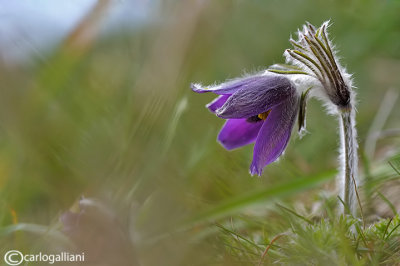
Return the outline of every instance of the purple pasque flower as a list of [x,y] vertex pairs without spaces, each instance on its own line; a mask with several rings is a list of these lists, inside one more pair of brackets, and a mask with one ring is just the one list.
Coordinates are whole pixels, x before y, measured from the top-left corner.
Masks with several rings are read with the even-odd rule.
[[220,132],[218,136],[218,140],[226,150],[234,149],[255,142],[253,158],[250,168],[250,173],[260,175],[265,166],[277,160],[284,151],[288,143],[299,108],[299,95],[293,83],[285,76],[275,74],[266,72],[255,75],[237,79],[226,82],[219,85],[205,88],[198,84],[191,84],[192,90],[198,93],[212,92],[220,96],[206,106],[210,111],[214,113],[219,117],[227,120]]

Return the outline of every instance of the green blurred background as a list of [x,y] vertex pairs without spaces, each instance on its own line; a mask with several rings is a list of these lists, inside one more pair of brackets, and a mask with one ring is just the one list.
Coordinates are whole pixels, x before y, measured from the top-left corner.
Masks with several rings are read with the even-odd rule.
[[[63,249],[63,244],[49,234],[37,231],[33,225],[40,225],[52,231],[62,232],[59,216],[75,205],[81,196],[97,199],[107,205],[133,244],[138,260],[144,265],[217,265],[254,264],[251,258],[238,259],[226,250],[215,222],[232,224],[232,228],[254,231],[260,242],[271,229],[269,223],[279,228],[279,217],[273,214],[277,200],[298,209],[311,210],[323,192],[335,194],[334,181],[337,164],[337,118],[326,115],[320,102],[313,100],[308,103],[307,122],[308,134],[301,139],[294,133],[284,156],[279,162],[266,167],[261,178],[251,177],[248,172],[252,156],[252,145],[230,152],[223,149],[215,140],[223,122],[205,109],[204,105],[213,99],[213,95],[193,93],[189,87],[191,82],[210,84],[267,68],[271,64],[284,62],[283,51],[290,46],[288,39],[307,21],[317,26],[330,18],[332,25],[329,30],[344,65],[354,77],[358,98],[357,115],[358,139],[362,156],[360,167],[363,177],[367,168],[369,179],[399,176],[386,164],[389,159],[399,153],[400,112],[396,102],[382,121],[382,128],[371,128],[380,106],[388,106],[383,97],[390,90],[386,101],[396,99],[400,86],[400,0],[319,1],[252,1],[234,0],[212,1],[156,1],[147,23],[134,29],[119,29],[98,36],[95,31],[106,14],[107,5],[98,4],[61,44],[45,51],[29,65],[0,62],[0,200],[1,250],[17,249],[25,251]],[[365,143],[374,130],[382,133],[376,143],[374,154],[365,154]]]

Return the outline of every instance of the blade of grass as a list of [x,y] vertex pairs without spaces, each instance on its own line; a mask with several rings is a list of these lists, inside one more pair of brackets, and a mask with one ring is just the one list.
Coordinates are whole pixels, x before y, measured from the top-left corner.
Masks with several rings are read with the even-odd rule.
[[400,175],[400,172],[394,165],[391,161],[388,161],[389,164],[398,175]]
[[383,236],[383,240],[385,240],[386,232],[387,234],[390,225],[393,219],[394,218],[390,218],[390,219],[386,226]]
[[250,206],[257,205],[262,203],[264,204],[273,200],[280,199],[285,197],[294,195],[305,190],[315,187],[334,178],[337,170],[331,171],[333,170],[308,178],[300,178],[288,183],[265,189],[236,197],[226,201],[215,207],[204,211],[199,214],[194,216],[183,222],[183,225],[193,225],[197,223],[210,221],[214,219],[220,218],[229,214],[236,213]]
[[337,196],[337,197],[347,211],[348,213],[350,210],[348,206],[342,199],[340,196]]
[[303,220],[309,224],[312,225],[313,223],[312,221],[303,216],[288,208],[282,205],[278,204],[276,204],[277,206],[285,211],[290,213]]
[[392,234],[400,225],[400,224],[399,224],[395,226],[389,233],[386,237],[385,239],[389,239],[389,238]]
[[22,231],[31,233],[42,236],[48,236],[58,241],[63,243],[70,244],[70,242],[66,236],[60,232],[56,230],[52,229],[48,226],[39,225],[35,224],[20,223],[18,224],[12,225],[0,228],[0,238],[3,238],[7,236],[16,232]]
[[377,195],[387,204],[393,213],[393,215],[396,215],[397,213],[396,207],[391,203],[389,199],[386,199],[388,198],[384,196],[381,192],[377,191]]
[[223,225],[216,223],[215,225],[227,233],[231,234],[243,240],[251,245],[256,248],[262,251],[263,251],[263,248],[239,234],[231,230],[224,227]]
[[262,255],[258,264],[258,266],[261,266],[263,262],[265,257],[267,254],[273,243],[283,236],[286,236],[286,234],[284,233],[280,234],[279,234],[275,236],[267,246],[265,250]]

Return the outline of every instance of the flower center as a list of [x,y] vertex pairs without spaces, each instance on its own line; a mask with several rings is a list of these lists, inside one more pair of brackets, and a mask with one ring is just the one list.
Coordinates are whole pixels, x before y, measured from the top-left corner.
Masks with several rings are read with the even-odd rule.
[[259,113],[257,117],[262,120],[266,120],[271,111],[272,110],[267,110],[269,111],[260,114]]
[[268,110],[268,111],[251,117],[247,118],[247,120],[246,121],[250,123],[254,123],[267,119],[268,116],[271,111],[272,110]]

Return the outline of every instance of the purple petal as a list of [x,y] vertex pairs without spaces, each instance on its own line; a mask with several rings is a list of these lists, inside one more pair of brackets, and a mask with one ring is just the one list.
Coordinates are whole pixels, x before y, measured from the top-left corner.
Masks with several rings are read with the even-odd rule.
[[192,83],[191,85],[191,89],[195,92],[200,93],[212,92],[219,95],[225,95],[229,94],[230,95],[234,93],[239,89],[246,87],[249,84],[257,80],[261,77],[261,73],[257,75],[251,76],[243,78],[236,79],[214,86],[212,86],[204,87],[199,84]]
[[238,90],[230,97],[228,99],[223,106],[216,111],[217,116],[225,119],[234,118],[248,118],[265,112],[280,104],[289,97],[296,93],[296,89],[288,78],[276,75],[266,75],[262,76],[258,76],[258,78],[253,80]]
[[285,149],[288,143],[295,120],[297,115],[299,102],[297,94],[294,94],[285,101],[271,110],[271,111],[260,130],[254,148],[253,160],[250,169],[251,174],[261,175],[264,167],[278,159]]
[[215,113],[216,109],[220,108],[227,100],[230,96],[231,95],[221,95],[213,100],[213,101],[206,105],[206,106],[211,112]]
[[218,140],[225,149],[229,150],[237,148],[251,143],[255,141],[259,132],[259,131],[263,124],[263,120],[256,122],[247,122],[246,119],[230,119],[226,121],[226,122],[218,136]]

